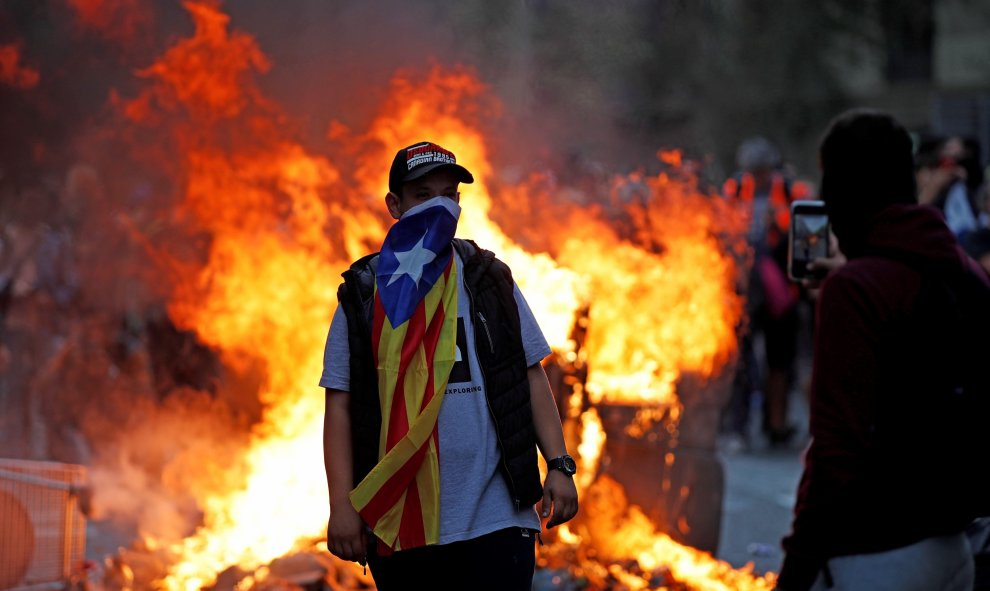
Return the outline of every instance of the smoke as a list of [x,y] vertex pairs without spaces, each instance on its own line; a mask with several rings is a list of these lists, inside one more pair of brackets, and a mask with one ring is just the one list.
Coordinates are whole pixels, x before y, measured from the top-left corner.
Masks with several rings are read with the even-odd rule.
[[96,520],[109,520],[132,534],[131,538],[152,539],[176,542],[189,535],[200,517],[194,490],[208,482],[217,487],[233,490],[243,486],[243,482],[230,480],[230,475],[237,473],[242,450],[247,442],[245,421],[238,423],[227,406],[200,392],[184,389],[173,393],[162,403],[154,403],[146,399],[132,399],[126,411],[110,420],[106,417],[90,417],[90,425],[108,429],[115,434],[103,442],[90,471],[90,479],[94,490],[92,516]]
[[642,121],[630,122],[628,112],[642,89],[635,88],[636,70],[654,58],[650,36],[656,34],[643,24],[656,18],[650,2],[631,2],[618,9],[603,8],[597,3],[576,3],[569,8],[545,2],[518,2],[506,3],[426,1],[413,4],[393,0],[373,3],[302,0],[288,10],[273,11],[263,0],[250,0],[225,6],[236,26],[251,33],[274,66],[260,80],[260,86],[299,123],[303,139],[316,148],[326,149],[328,127],[335,123],[360,130],[389,90],[388,81],[399,71],[425,72],[434,64],[466,66],[474,71],[509,112],[492,123],[492,156],[505,171],[535,165],[554,169],[566,178],[601,165],[622,172],[637,168],[656,168],[657,138],[642,135]]
[[441,7],[425,3],[414,5],[393,0],[371,4],[360,2],[339,2],[329,3],[312,0],[294,3],[291,10],[272,10],[270,3],[257,0],[229,4],[227,8],[237,27],[252,34],[275,66],[260,82],[265,92],[302,123],[308,138],[317,141],[326,133],[329,122],[335,120],[349,126],[359,127],[370,118],[373,106],[380,103],[395,72],[403,69],[424,70],[434,59],[449,64],[461,58],[455,43],[455,32],[445,20]]

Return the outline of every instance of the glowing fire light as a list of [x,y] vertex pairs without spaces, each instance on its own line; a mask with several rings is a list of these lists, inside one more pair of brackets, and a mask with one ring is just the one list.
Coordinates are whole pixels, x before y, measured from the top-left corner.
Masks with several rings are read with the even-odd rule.
[[[378,247],[387,227],[382,203],[387,167],[395,148],[429,137],[453,150],[473,170],[477,183],[463,188],[459,233],[498,253],[513,269],[556,353],[572,361],[577,354],[572,332],[577,318],[586,311],[587,332],[581,355],[589,370],[587,389],[591,402],[626,401],[648,408],[676,406],[676,382],[683,372],[711,376],[732,355],[740,304],[733,292],[733,265],[717,234],[727,229],[718,204],[675,170],[652,177],[633,175],[617,180],[613,196],[637,232],[623,237],[595,209],[574,213],[566,228],[545,227],[552,252],[529,252],[491,221],[493,207],[534,186],[509,187],[494,198],[489,180],[495,178],[477,106],[486,100],[486,89],[470,72],[436,68],[420,83],[410,75],[397,75],[387,101],[368,129],[348,142],[360,147],[352,179],[346,179],[330,159],[310,153],[277,124],[280,114],[252,82],[252,74],[270,66],[251,36],[228,30],[228,17],[209,4],[186,3],[196,25],[195,36],[180,41],[141,74],[150,82],[146,91],[121,107],[135,125],[162,126],[174,112],[183,114],[169,130],[181,152],[186,195],[181,212],[193,230],[210,235],[208,258],[200,268],[184,269],[176,278],[169,312],[178,324],[193,329],[233,367],[262,366],[265,378],[258,396],[266,407],[240,462],[225,473],[186,474],[204,516],[201,528],[183,540],[149,540],[149,545],[167,548],[172,565],[161,587],[190,591],[211,584],[219,572],[235,564],[251,574],[238,588],[265,578],[264,565],[324,534],[328,509],[321,448],[323,397],[313,383],[320,372],[326,327],[334,307],[337,277],[350,261]],[[581,560],[579,568],[608,572],[633,588],[645,588],[647,579],[606,564],[609,560],[635,560],[645,572],[665,566],[677,579],[700,589],[769,589],[771,584],[658,534],[634,506],[593,502],[596,496],[622,496],[608,480],[591,481],[605,438],[596,410],[581,413],[581,486],[592,500],[583,511],[600,512],[613,533],[562,528],[557,541],[564,547],[594,544],[600,558]],[[678,152],[664,152],[660,160],[672,170],[681,165]],[[349,133],[335,126],[333,136]]]

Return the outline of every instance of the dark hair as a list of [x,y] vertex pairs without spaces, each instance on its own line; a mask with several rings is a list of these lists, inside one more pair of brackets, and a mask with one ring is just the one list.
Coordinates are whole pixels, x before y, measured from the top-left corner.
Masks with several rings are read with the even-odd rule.
[[863,108],[847,110],[832,120],[820,143],[819,153],[822,172],[820,195],[829,213],[834,230],[841,243],[863,240],[870,218],[882,209],[895,204],[912,204],[917,202],[912,136],[895,118],[886,112]]

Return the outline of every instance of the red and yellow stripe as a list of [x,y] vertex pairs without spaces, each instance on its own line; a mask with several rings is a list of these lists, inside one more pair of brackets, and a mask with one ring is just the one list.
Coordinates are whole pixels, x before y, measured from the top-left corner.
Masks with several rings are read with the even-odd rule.
[[376,287],[372,332],[383,424],[379,448],[379,462],[351,493],[351,502],[379,539],[393,551],[437,543],[439,539],[440,498],[438,417],[447,382],[456,357],[457,289],[458,285],[456,267],[452,255],[446,269],[420,303],[409,320],[393,328],[385,313]]

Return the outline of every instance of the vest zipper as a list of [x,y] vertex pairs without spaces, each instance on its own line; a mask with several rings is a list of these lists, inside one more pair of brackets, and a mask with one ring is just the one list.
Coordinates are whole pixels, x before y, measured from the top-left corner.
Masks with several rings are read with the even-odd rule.
[[[513,500],[516,512],[520,510],[521,504],[513,478],[506,462],[505,449],[500,433],[498,422],[489,398],[489,385],[483,364],[479,363],[479,368],[485,388],[485,402],[495,426],[495,433],[501,455],[501,461],[504,474],[508,481],[510,490],[513,495]],[[469,298],[470,314],[481,320],[489,345],[493,357],[495,353],[493,341],[483,314],[475,309],[475,302],[473,293],[466,279],[466,272],[463,278],[465,290]]]
[[494,356],[495,352],[492,336],[491,336],[487,321],[483,314],[479,311],[477,315],[481,322],[483,328],[490,348],[490,351]]

